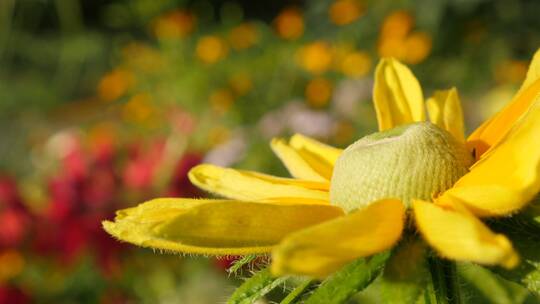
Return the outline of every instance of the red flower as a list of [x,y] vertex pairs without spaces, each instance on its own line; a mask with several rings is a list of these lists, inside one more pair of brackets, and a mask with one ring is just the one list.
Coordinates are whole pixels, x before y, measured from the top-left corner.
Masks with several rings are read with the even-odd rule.
[[17,287],[13,286],[0,286],[0,304],[21,304],[30,303],[30,297],[24,291]]
[[174,197],[199,197],[202,195],[201,191],[190,182],[188,176],[188,172],[194,167],[202,162],[202,155],[197,153],[186,153],[178,163],[174,172],[174,174],[170,183],[169,190],[167,194]]
[[31,216],[29,211],[23,203],[15,183],[11,178],[5,177],[0,177],[0,223],[2,223],[2,229],[0,229],[0,249],[8,247],[19,247],[29,233],[31,224]]

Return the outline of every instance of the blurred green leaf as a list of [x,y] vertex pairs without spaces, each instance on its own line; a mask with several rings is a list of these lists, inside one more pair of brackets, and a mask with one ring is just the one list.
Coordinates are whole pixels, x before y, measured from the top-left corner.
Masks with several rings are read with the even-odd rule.
[[538,222],[538,217],[531,217],[531,213],[525,212],[513,217],[492,222],[491,225],[494,230],[499,231],[507,236],[512,242],[515,248],[520,255],[521,259],[521,263],[514,269],[510,270],[499,268],[492,268],[496,273],[507,279],[521,284],[535,294],[540,302],[540,247],[537,245],[540,244],[540,222]]
[[486,268],[481,266],[469,263],[458,263],[458,273],[463,280],[468,284],[463,285],[466,295],[467,303],[483,303],[506,304],[533,303],[538,303],[539,298],[536,298],[525,288],[516,283],[504,279],[500,277]]
[[343,303],[357,293],[365,288],[376,279],[383,269],[385,264],[390,256],[390,252],[384,252],[366,259],[362,258],[348,264],[341,270],[337,272],[325,280],[305,302],[307,304],[334,304]]
[[291,304],[299,301],[296,301],[304,294],[308,291],[309,287],[314,284],[315,280],[304,278],[302,278],[300,283],[279,303],[282,304]]
[[259,299],[269,292],[277,286],[285,282],[288,277],[281,277],[277,278],[272,276],[269,269],[267,268],[258,272],[244,282],[232,295],[227,302],[227,304],[250,304]]
[[378,283],[381,284],[381,291],[386,303],[414,303],[421,296],[424,289],[429,278],[429,273],[426,266],[426,246],[421,240],[407,240],[400,245],[386,264],[383,275]]

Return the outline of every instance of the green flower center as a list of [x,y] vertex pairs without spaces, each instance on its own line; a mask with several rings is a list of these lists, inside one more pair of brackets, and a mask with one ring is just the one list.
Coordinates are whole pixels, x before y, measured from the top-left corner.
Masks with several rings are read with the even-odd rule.
[[473,160],[463,143],[456,140],[451,134],[429,122],[422,122],[404,125],[385,131],[372,134],[364,137],[347,147],[338,159],[335,165],[331,182],[330,193],[330,203],[339,206],[348,212],[360,207],[364,207],[373,202],[385,198],[400,198],[408,207],[413,199],[431,200],[432,197],[448,189],[462,176],[467,173]]

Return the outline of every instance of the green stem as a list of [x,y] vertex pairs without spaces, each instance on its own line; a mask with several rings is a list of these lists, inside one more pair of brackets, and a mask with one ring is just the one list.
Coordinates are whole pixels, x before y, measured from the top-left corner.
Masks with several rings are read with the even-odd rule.
[[455,262],[445,260],[435,257],[429,257],[428,263],[431,274],[436,304],[462,304],[458,278],[456,270],[456,266]]

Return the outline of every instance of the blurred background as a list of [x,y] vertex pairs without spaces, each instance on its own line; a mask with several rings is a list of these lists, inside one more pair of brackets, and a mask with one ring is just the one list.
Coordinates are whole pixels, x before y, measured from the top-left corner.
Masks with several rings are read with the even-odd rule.
[[111,218],[115,211],[157,196],[204,197],[185,177],[190,168],[202,161],[286,176],[285,170],[272,155],[267,144],[272,137],[302,133],[341,147],[377,129],[371,98],[374,68],[381,56],[393,56],[410,66],[422,83],[426,99],[436,89],[459,88],[469,131],[507,102],[524,78],[530,58],[540,45],[540,1],[480,0],[396,1],[384,0],[238,1],[125,0],[0,0],[0,303],[222,303],[242,280],[225,270],[235,258],[215,259],[163,254],[116,242],[101,230],[100,221]]

